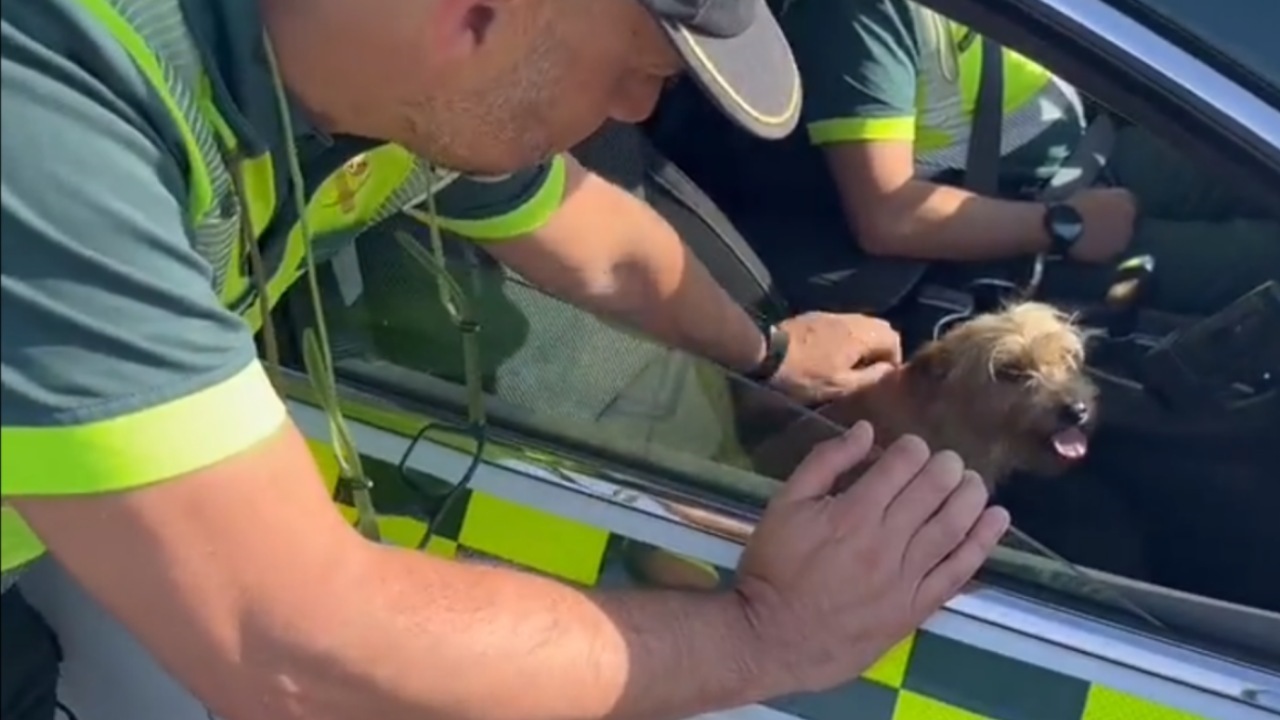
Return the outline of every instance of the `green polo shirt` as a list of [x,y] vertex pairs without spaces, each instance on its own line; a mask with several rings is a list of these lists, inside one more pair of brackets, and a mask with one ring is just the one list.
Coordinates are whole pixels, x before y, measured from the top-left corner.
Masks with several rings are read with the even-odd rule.
[[[210,265],[197,250],[187,210],[187,158],[177,126],[132,60],[76,0],[5,3],[2,10],[3,146],[2,261],[0,423],[3,432],[0,479],[4,498],[112,492],[146,485],[212,465],[263,440],[281,426],[286,413],[260,367],[248,325],[219,301]],[[286,145],[264,50],[256,0],[153,0],[157,3],[179,3],[199,48],[228,122],[253,153],[266,149],[284,159]],[[436,196],[440,214],[464,227],[480,227],[483,219],[502,216],[503,227],[531,231],[550,214],[543,190],[552,174],[542,166],[501,179],[458,180]],[[299,140],[309,190],[371,144],[307,132]],[[4,571],[40,555],[42,548],[10,507],[0,520]],[[284,238],[286,227],[262,239],[265,249]],[[521,221],[518,214],[538,196],[538,211]],[[287,188],[286,162],[278,162],[278,188]],[[282,208],[292,203],[290,191],[276,192]]]
[[[820,146],[849,142],[908,141],[914,144],[917,175],[928,177],[963,168],[980,75],[982,42],[970,29],[932,13],[918,14],[908,0],[774,0],[783,11],[780,20],[795,52],[805,91],[803,116],[810,142]],[[1051,177],[1082,135],[1083,123],[1079,94],[1044,68],[1014,51],[1004,50],[1003,144],[1002,185],[1035,185]]]

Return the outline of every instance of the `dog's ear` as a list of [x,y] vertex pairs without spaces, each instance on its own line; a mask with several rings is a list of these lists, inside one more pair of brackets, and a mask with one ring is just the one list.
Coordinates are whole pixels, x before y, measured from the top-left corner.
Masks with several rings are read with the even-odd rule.
[[936,341],[931,341],[925,345],[912,356],[907,366],[908,372],[915,377],[924,381],[939,382],[945,380],[951,364],[949,352],[943,344]]

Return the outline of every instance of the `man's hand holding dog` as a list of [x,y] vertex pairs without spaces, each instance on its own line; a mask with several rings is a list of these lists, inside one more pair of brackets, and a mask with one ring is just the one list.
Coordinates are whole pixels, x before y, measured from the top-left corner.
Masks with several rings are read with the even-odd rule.
[[983,482],[952,452],[932,453],[922,440],[909,435],[893,443],[847,492],[832,494],[839,477],[864,459],[874,443],[870,425],[861,422],[841,437],[818,445],[771,502],[744,553],[739,567],[737,591],[762,651],[753,661],[770,664],[763,676],[777,679],[773,690],[785,693],[824,690],[857,677],[957,593],[981,566],[1009,526],[1009,515],[1003,508],[987,508],[988,495]]
[[792,317],[779,325],[789,336],[790,343],[787,355],[771,384],[798,402],[816,404],[840,397],[877,381],[902,362],[901,338],[890,324],[877,318],[863,315],[811,312]]

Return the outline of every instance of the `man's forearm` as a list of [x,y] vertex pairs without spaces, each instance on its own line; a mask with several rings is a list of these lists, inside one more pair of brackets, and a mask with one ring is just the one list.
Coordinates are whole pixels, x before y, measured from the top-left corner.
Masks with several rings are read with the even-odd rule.
[[649,206],[624,191],[572,164],[570,170],[574,188],[565,204],[545,227],[530,238],[487,246],[489,252],[545,290],[595,314],[618,322],[662,341],[742,371],[754,367],[764,355],[764,339],[748,313],[734,302],[681,240],[672,227]]
[[616,268],[614,289],[609,293],[581,298],[581,304],[600,314],[631,326],[670,345],[713,360],[739,371],[749,370],[759,364],[765,352],[763,335],[750,315],[727,294],[705,267],[667,226],[649,234],[638,242],[637,253]]
[[361,572],[334,587],[321,603],[330,634],[318,638],[304,617],[284,628],[277,621],[255,631],[276,638],[275,663],[261,670],[289,680],[296,715],[314,720],[419,720],[424,717],[528,720],[594,718],[678,718],[754,702],[788,690],[765,660],[735,595],[664,592],[587,593],[541,577],[509,570],[454,563],[391,548],[375,548]]
[[872,253],[890,256],[959,261],[999,259],[1042,252],[1048,248],[1049,240],[1042,224],[1044,206],[1040,203],[999,199],[978,195],[963,189],[919,180],[912,180],[890,195],[874,215],[878,220],[860,229],[865,248]]

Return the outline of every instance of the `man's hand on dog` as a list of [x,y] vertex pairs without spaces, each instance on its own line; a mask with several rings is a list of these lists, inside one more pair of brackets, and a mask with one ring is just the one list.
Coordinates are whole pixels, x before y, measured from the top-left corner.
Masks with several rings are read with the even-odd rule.
[[890,324],[877,318],[863,315],[810,312],[793,317],[781,323],[780,327],[787,332],[790,340],[787,356],[771,384],[798,402],[809,404],[818,404],[843,396],[875,382],[902,362],[901,338]]
[[865,458],[873,446],[873,433],[868,423],[860,423],[841,437],[816,446],[771,502],[744,553],[738,572],[738,593],[764,652],[758,661],[779,664],[772,668],[786,683],[785,692],[824,690],[855,678],[918,627],[971,579],[1009,527],[1010,517],[1002,507],[987,508],[988,494],[983,483],[953,452],[932,453],[921,439],[909,435],[897,441],[844,493],[832,494],[838,478]]

